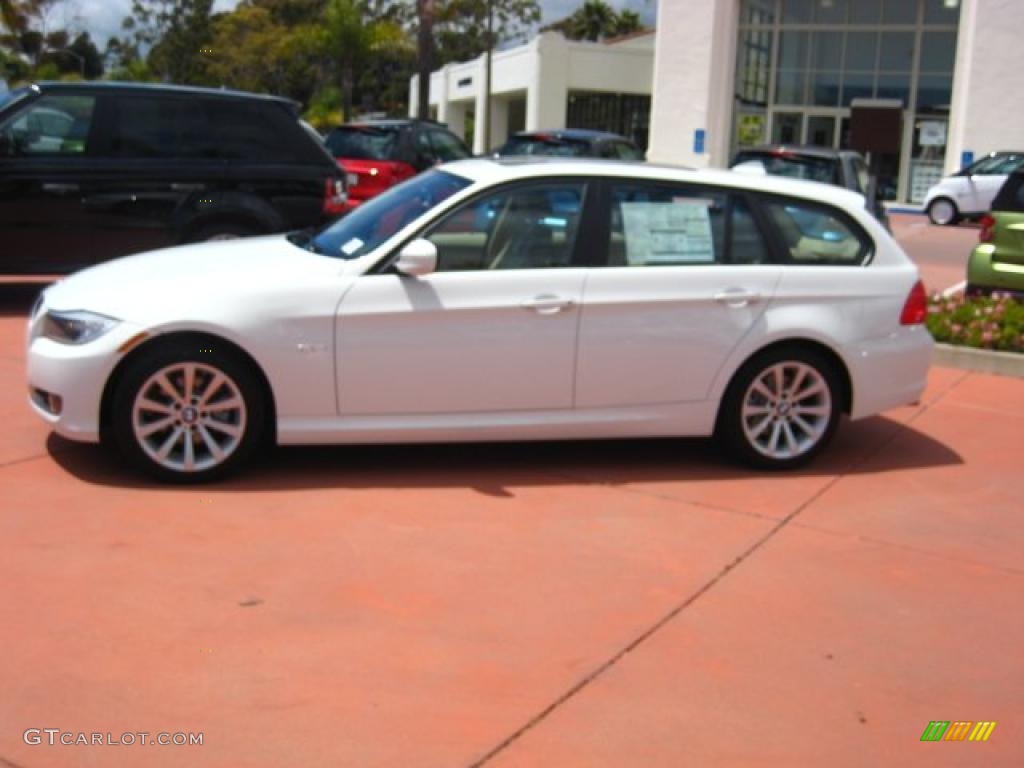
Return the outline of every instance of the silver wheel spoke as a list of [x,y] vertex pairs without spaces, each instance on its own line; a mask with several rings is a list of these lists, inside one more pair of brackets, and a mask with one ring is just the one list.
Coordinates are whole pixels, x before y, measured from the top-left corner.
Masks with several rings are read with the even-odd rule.
[[761,435],[773,421],[773,417],[769,415],[764,418],[761,421],[757,426],[750,430],[750,434],[753,439],[755,439]]
[[770,391],[760,379],[753,384],[753,390],[757,392],[770,402],[774,401],[776,398],[775,394]]
[[200,435],[208,451],[219,461],[223,460],[226,455],[224,451],[212,435],[204,425],[200,425],[198,429]]
[[185,471],[194,471],[195,467],[195,460],[194,441],[192,433],[186,433],[184,443],[184,454],[183,467]]
[[807,369],[803,367],[798,369],[797,374],[791,384],[789,389],[791,393],[795,393],[799,391],[799,388],[807,376]]
[[194,365],[186,365],[184,368],[184,387],[183,400],[190,402],[194,394],[196,366]]
[[182,399],[181,395],[167,377],[166,373],[161,373],[156,379],[156,384],[177,403],[181,403]]
[[164,414],[168,415],[173,414],[173,408],[169,405],[157,402],[147,398],[141,398],[138,405],[139,410]]
[[233,398],[208,404],[204,406],[204,410],[211,412],[220,412],[230,410],[238,410],[243,404],[240,398]]
[[219,422],[215,420],[211,420],[205,423],[207,427],[224,433],[233,437],[240,437],[242,431],[241,428],[235,425]]
[[796,402],[804,400],[814,395],[816,395],[824,391],[824,385],[820,380],[813,383],[806,389],[794,395],[792,399]]
[[801,405],[794,405],[792,411],[794,414],[807,415],[813,415],[817,416],[826,415],[830,412],[830,408],[826,406],[811,405],[807,406]]
[[200,406],[207,404],[212,396],[222,387],[226,380],[224,376],[218,371],[207,384],[203,393],[199,399]]
[[172,415],[165,418],[149,423],[144,426],[140,426],[137,430],[137,434],[142,437],[147,437],[171,426],[175,423],[175,419]]
[[776,453],[778,449],[778,445],[781,432],[781,423],[775,421],[769,440],[769,449],[772,453]]
[[788,422],[782,422],[782,427],[788,451],[791,455],[795,455],[798,453],[799,449],[798,443]]
[[765,414],[774,412],[774,408],[769,405],[747,405],[744,409],[745,415],[749,416]]
[[783,368],[780,364],[773,368],[773,376],[774,392],[776,397],[781,396],[784,391],[784,385]]
[[184,431],[181,427],[175,427],[172,433],[165,441],[156,452],[157,457],[162,460],[166,460],[175,445],[181,437]]
[[816,433],[816,429],[799,415],[794,414],[792,417],[792,423],[799,427],[808,437],[814,437]]

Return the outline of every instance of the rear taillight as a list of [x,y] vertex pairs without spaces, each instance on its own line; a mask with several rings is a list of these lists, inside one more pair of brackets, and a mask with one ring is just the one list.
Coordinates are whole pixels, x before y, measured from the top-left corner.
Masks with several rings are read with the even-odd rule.
[[922,281],[918,280],[912,288],[906,300],[901,313],[900,320],[901,325],[916,325],[924,323],[926,319],[928,310],[927,303],[927,295]]
[[333,177],[325,180],[323,207],[323,213],[330,215],[337,215],[345,212],[346,209],[347,197],[344,181],[339,178]]
[[980,220],[981,229],[979,233],[979,242],[986,243],[992,241],[994,237],[994,229],[996,224],[996,220],[991,214],[985,214]]

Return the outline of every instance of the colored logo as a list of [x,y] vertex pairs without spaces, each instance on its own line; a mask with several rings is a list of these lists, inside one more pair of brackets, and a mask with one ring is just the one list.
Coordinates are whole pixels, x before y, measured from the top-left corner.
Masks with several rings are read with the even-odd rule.
[[980,721],[976,722],[970,721],[930,721],[920,739],[922,741],[987,741],[996,725],[995,721]]

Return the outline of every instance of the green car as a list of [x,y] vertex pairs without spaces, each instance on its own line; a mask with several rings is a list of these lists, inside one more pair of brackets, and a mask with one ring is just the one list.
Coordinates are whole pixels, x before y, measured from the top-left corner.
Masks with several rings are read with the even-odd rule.
[[1024,298],[1024,170],[1011,173],[993,201],[991,211],[982,218],[978,244],[972,252],[967,265],[967,295],[989,294],[993,292],[1007,292]]

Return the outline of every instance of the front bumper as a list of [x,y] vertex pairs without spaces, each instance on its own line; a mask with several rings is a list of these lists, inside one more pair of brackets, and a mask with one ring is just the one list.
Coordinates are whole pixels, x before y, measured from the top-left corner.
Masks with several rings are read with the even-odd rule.
[[[104,336],[83,345],[62,344],[36,334],[35,329],[30,326],[27,356],[28,399],[32,409],[60,435],[72,440],[84,442],[98,442],[100,435],[100,408],[104,386],[123,354],[117,348],[142,332],[141,327],[130,323],[122,322]],[[59,414],[51,412],[40,397],[40,392],[59,397],[61,401]]]

